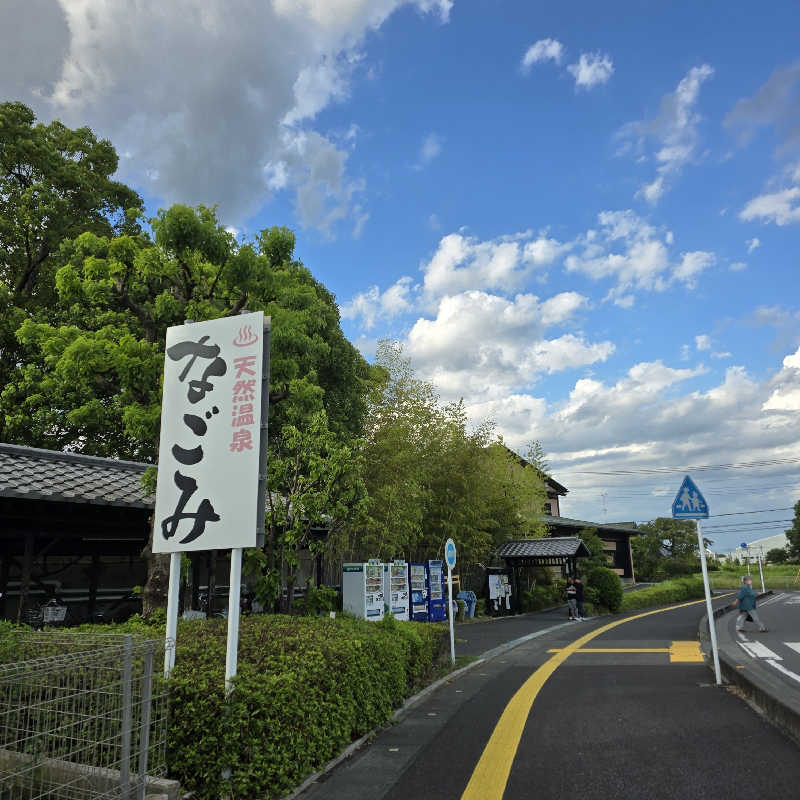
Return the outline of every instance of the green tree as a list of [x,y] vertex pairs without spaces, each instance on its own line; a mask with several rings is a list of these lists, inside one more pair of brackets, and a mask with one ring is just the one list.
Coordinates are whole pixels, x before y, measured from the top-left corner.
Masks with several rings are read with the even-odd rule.
[[449,536],[458,544],[460,564],[484,560],[499,542],[511,536],[544,535],[546,528],[540,519],[545,493],[539,468],[522,460],[497,441],[490,422],[471,429],[463,403],[441,404],[433,385],[416,377],[410,364],[396,344],[386,341],[379,344],[376,361],[381,377],[372,388],[365,438],[365,479],[369,495],[367,520],[353,535],[349,552],[359,557],[378,556],[384,558],[403,556],[409,559],[430,558],[438,553]]
[[592,527],[581,530],[578,535],[586,545],[591,554],[589,558],[582,559],[579,563],[580,568],[583,572],[588,574],[591,570],[597,567],[608,567],[608,562],[605,553],[605,544],[598,534],[598,528]]
[[800,562],[800,500],[794,506],[794,517],[792,527],[785,532],[787,537],[788,543],[787,547],[790,559],[795,562]]
[[786,547],[782,548],[771,548],[766,554],[766,562],[775,564],[784,563],[788,560],[789,556]]
[[[186,319],[201,320],[237,314],[245,307],[271,315],[273,332],[270,383],[270,437],[277,445],[270,450],[270,490],[298,501],[297,482],[303,483],[302,502],[308,524],[320,523],[319,512],[310,499],[313,488],[328,487],[332,478],[303,472],[315,468],[314,454],[335,452],[330,437],[344,445],[360,433],[366,408],[363,396],[370,379],[370,368],[341,332],[335,299],[293,255],[294,235],[286,228],[265,229],[252,242],[239,242],[219,223],[213,209],[175,205],[150,221],[153,236],[138,232],[108,236],[87,232],[61,245],[62,266],[55,275],[57,321],[26,318],[15,336],[34,356],[20,366],[2,394],[7,404],[6,427],[13,440],[107,456],[117,456],[155,462],[157,454],[165,329]],[[161,604],[167,560],[149,556],[150,576],[144,595],[147,609]],[[309,428],[321,441],[302,454],[296,432]],[[271,507],[270,531],[283,530],[287,519],[286,509]],[[280,562],[285,554],[283,539],[273,535],[271,560]],[[294,469],[281,469],[282,458],[293,458]],[[288,452],[280,443],[293,442]],[[282,475],[294,483],[281,483]]]
[[[699,559],[696,523],[691,520],[676,520],[669,518],[659,518],[639,526],[641,534],[632,540],[635,564],[640,577],[650,579],[694,572],[699,569]],[[710,540],[704,539],[704,546],[711,544]]]
[[33,112],[21,103],[0,103],[0,440],[32,445],[59,446],[59,442],[38,435],[18,421],[18,372],[42,356],[24,340],[15,335],[25,321],[57,323],[61,318],[55,279],[57,269],[63,263],[60,250],[64,242],[86,232],[107,237],[124,233],[135,236],[139,231],[137,219],[143,203],[135,191],[111,179],[117,168],[117,155],[109,141],[97,139],[88,128],[70,129],[57,121],[47,125],[37,124]]

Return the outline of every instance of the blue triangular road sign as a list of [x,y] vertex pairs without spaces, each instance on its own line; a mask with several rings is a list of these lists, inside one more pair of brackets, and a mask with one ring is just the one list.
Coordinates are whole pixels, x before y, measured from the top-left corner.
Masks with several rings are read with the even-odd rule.
[[709,513],[708,506],[703,496],[696,485],[688,475],[686,475],[672,505],[672,517],[676,519],[704,519],[709,517]]

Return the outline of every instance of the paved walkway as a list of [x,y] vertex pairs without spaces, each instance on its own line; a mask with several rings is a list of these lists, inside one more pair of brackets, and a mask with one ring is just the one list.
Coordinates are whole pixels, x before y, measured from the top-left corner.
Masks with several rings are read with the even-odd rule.
[[410,797],[435,797],[441,800],[498,800],[502,798],[575,796],[585,800],[625,797],[667,800],[723,795],[728,800],[752,800],[753,796],[784,798],[796,796],[800,778],[800,759],[797,747],[729,691],[712,686],[714,677],[698,653],[697,626],[705,607],[702,602],[623,617],[604,617],[582,623],[565,623],[561,613],[532,614],[514,619],[459,626],[460,652],[496,643],[504,636],[556,628],[486,661],[446,683],[410,709],[398,723],[380,732],[373,742],[306,791],[302,800],[406,800]]

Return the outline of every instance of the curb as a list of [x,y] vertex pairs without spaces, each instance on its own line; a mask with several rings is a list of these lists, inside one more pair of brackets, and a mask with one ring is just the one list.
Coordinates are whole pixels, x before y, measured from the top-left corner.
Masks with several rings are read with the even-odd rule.
[[351,756],[380,732],[401,719],[413,706],[445,684],[451,682],[480,665],[529,641],[559,629],[570,626],[570,622],[563,622],[518,638],[486,651],[473,662],[440,678],[407,699],[392,715],[388,723],[376,727],[357,740],[351,743],[337,756],[326,764],[317,772],[309,776],[295,789],[280,800],[294,800],[313,784],[326,775]]
[[[788,702],[773,691],[748,669],[738,669],[727,654],[720,647],[719,651],[720,667],[724,681],[740,690],[748,702],[770,722],[800,746],[800,702]],[[709,627],[707,615],[703,615],[699,624],[698,635],[702,643],[709,649]],[[715,622],[735,608],[729,604],[714,611],[713,618]],[[765,593],[759,594],[758,599],[772,595],[774,591],[770,590]],[[711,660],[706,652],[706,663],[714,670]]]

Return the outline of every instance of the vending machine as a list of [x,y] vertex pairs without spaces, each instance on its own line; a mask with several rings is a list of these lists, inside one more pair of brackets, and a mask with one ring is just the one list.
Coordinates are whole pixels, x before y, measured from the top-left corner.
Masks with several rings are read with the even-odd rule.
[[380,560],[371,559],[365,563],[347,563],[343,565],[342,585],[344,610],[362,618],[373,621],[380,621],[384,615],[383,565]]
[[429,621],[437,621],[444,620],[447,616],[447,612],[444,585],[444,577],[443,562],[440,560],[430,560],[426,563],[426,567],[428,590],[428,617]]
[[396,560],[392,562],[384,564],[383,570],[384,580],[384,595],[386,604],[395,618],[405,621],[409,620],[409,585],[408,564],[402,560]]
[[408,567],[410,599],[410,618],[415,621],[423,622],[427,622],[429,618],[428,613],[428,599],[427,572],[425,563],[410,563]]

